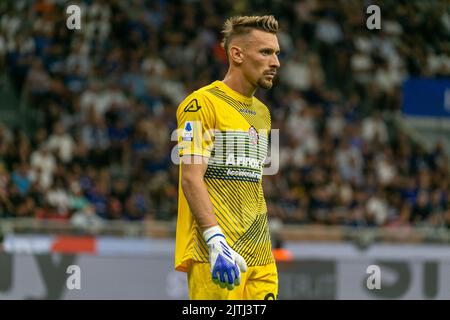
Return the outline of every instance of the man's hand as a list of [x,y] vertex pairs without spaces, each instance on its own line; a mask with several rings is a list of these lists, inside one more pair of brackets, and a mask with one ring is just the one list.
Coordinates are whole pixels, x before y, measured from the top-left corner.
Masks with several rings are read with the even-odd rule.
[[240,284],[241,276],[241,272],[247,272],[247,266],[245,260],[230,247],[227,243],[224,235],[218,225],[207,229],[202,233],[209,248],[211,271],[212,279],[214,283],[218,284],[223,288],[227,287],[229,291],[233,289]]

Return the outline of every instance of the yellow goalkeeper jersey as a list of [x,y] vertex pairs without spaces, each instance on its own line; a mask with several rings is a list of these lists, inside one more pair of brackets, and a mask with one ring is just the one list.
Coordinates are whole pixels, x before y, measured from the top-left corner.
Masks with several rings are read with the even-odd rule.
[[[231,89],[221,81],[216,81],[192,93],[179,106],[177,112],[179,155],[201,155],[208,158],[208,164],[204,179],[214,210],[216,218],[230,246],[246,260],[248,266],[265,265],[274,262],[267,220],[267,210],[262,187],[263,164],[268,152],[268,140],[271,123],[270,113],[267,107],[255,97],[246,97]],[[181,165],[179,185],[178,212],[176,233],[175,268],[180,271],[187,271],[188,262],[192,260],[200,262],[209,262],[209,251],[198,226],[191,212],[181,187]]]

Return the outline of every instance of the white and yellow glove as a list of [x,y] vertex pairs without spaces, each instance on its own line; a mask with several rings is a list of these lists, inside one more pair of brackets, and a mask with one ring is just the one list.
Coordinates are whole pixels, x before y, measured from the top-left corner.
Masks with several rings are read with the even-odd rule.
[[212,280],[222,288],[227,287],[230,291],[240,284],[241,280],[241,272],[247,272],[247,266],[244,258],[234,251],[227,243],[224,235],[219,226],[207,228],[203,233],[204,238],[209,248],[211,270]]

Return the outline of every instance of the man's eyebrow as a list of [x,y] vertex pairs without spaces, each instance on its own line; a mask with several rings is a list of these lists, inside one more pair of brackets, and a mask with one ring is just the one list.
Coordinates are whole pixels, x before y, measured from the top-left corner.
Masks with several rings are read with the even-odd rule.
[[262,51],[266,51],[275,52],[277,54],[281,53],[280,52],[280,49],[275,49],[267,47],[264,47],[260,49],[261,53]]
[[259,50],[261,51],[267,51],[276,52],[280,52],[280,49],[276,49],[268,47],[264,47]]

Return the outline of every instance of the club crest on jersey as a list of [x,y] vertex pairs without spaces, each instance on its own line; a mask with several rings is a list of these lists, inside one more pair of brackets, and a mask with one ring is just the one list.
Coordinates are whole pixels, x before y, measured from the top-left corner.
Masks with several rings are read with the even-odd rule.
[[253,126],[251,126],[248,131],[250,143],[254,145],[256,145],[258,142],[258,134],[256,130]]
[[182,135],[182,140],[185,141],[192,141],[193,137],[193,125],[191,121],[187,121],[185,124],[184,129]]

